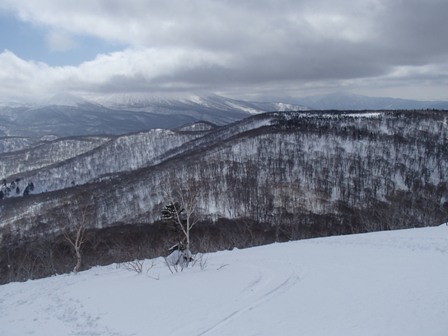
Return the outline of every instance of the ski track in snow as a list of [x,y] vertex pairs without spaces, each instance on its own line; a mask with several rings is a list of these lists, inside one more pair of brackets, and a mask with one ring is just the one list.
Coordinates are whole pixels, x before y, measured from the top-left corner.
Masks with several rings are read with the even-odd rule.
[[[242,306],[238,309],[225,316],[213,325],[200,333],[196,336],[201,336],[208,335],[217,330],[226,324],[229,323],[238,318],[244,318],[244,314],[255,309],[261,305],[269,302],[274,297],[283,294],[298,283],[300,279],[299,273],[295,271],[289,275],[283,274],[280,276],[267,267],[263,267],[247,264],[246,267],[255,269],[258,273],[258,277],[244,289],[242,297],[238,301],[238,303],[243,302]],[[183,330],[179,335],[184,332]]]
[[282,283],[265,294],[256,302],[235,311],[229,315],[225,317],[216,324],[208,329],[197,335],[199,336],[206,335],[216,330],[225,324],[231,321],[236,318],[240,317],[246,312],[252,310],[256,308],[260,305],[264,303],[268,302],[271,297],[287,291],[291,287],[295,285],[298,281],[298,277],[290,277]]

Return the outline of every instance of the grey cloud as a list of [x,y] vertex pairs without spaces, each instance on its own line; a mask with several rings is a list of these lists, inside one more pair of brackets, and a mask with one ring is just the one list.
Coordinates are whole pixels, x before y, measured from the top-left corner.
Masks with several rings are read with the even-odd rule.
[[[101,0],[97,1],[83,0],[63,4],[56,0],[37,1],[17,0],[5,0],[27,20],[43,22],[55,29],[59,27],[77,34],[90,34],[107,40],[118,41],[134,48],[163,50],[159,54],[174,48],[181,65],[171,66],[148,58],[147,63],[156,62],[159,70],[154,72],[153,67],[143,64],[132,64],[133,73],[123,73],[112,67],[113,60],[103,69],[111,74],[96,81],[88,81],[81,74],[65,82],[67,86],[85,87],[95,91],[146,90],[179,90],[205,88],[215,91],[230,87],[246,87],[247,91],[268,87],[310,87],[346,85],[359,85],[360,80],[375,86],[375,81],[383,84],[406,85],[405,81],[433,81],[438,84],[447,74],[448,45],[445,40],[448,33],[447,19],[448,2],[444,0],[366,0],[362,1],[332,0],[252,0],[242,1],[218,0],[165,1],[157,0]],[[413,68],[396,77],[396,71],[402,67]],[[208,55],[204,60],[202,54]]]
[[444,58],[448,55],[448,44],[444,42],[445,37],[448,33],[448,26],[446,18],[446,13],[448,13],[448,2],[435,0],[425,1],[410,0],[408,1],[392,1],[388,3],[382,19],[377,25],[379,35],[375,43],[378,48],[376,53],[385,63],[387,62],[393,65],[419,65],[434,61],[434,60]]

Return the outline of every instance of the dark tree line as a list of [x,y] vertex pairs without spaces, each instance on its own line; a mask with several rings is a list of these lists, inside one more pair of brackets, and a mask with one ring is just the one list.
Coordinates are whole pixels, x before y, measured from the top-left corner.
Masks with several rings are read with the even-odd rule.
[[0,187],[0,200],[5,198],[21,196],[26,196],[33,192],[34,190],[34,183],[29,181],[25,188],[24,186],[23,188],[23,181],[19,178],[17,178],[9,182],[5,179],[2,180]]

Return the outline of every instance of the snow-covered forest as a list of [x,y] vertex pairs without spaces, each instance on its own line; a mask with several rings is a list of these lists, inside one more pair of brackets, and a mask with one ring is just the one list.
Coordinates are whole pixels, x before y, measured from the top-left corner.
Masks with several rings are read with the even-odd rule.
[[[160,253],[162,244],[156,240],[164,229],[160,222],[160,211],[166,201],[166,189],[194,190],[198,199],[198,210],[202,223],[197,229],[207,242],[197,248],[208,250],[237,246],[241,247],[310,237],[424,226],[444,222],[448,217],[448,115],[439,111],[331,112],[289,112],[260,114],[226,126],[206,128],[198,132],[194,127],[177,130],[154,130],[115,137],[83,138],[51,141],[46,144],[3,154],[9,168],[26,158],[39,158],[4,175],[8,183],[18,178],[25,183],[33,182],[34,191],[25,197],[5,197],[0,202],[0,237],[3,246],[22,244],[44,237],[48,240],[57,239],[67,230],[67,223],[75,222],[83,207],[90,206],[87,228],[99,234],[97,247],[107,243],[115,231],[142,230],[151,237],[152,254]],[[59,143],[65,145],[59,151],[54,149]],[[3,258],[2,265],[6,268],[7,261]]]

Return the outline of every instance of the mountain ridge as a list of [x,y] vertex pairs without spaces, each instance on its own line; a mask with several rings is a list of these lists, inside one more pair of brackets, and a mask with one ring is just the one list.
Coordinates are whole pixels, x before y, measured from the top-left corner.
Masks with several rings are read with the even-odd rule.
[[[274,211],[284,211],[270,203],[269,196],[279,201],[277,193],[286,193],[288,207],[294,207],[291,198],[293,194],[302,207],[315,213],[338,212],[339,204],[360,208],[370,199],[380,202],[389,202],[402,190],[407,193],[420,184],[422,189],[421,197],[434,188],[441,188],[434,196],[442,203],[446,187],[443,183],[446,172],[442,168],[448,154],[445,147],[447,139],[444,114],[434,113],[430,119],[422,113],[406,119],[406,113],[383,113],[378,115],[354,113],[328,115],[314,112],[294,114],[275,113],[256,115],[239,122],[175,142],[169,138],[177,133],[170,131],[151,131],[141,133],[141,150],[137,151],[137,144],[131,136],[123,136],[121,146],[108,142],[81,155],[43,170],[34,175],[22,174],[41,191],[64,190],[70,193],[54,204],[71,204],[84,183],[89,183],[92,187],[86,187],[104,211],[96,221],[103,227],[124,221],[141,221],[141,215],[152,221],[157,219],[157,207],[161,199],[158,191],[152,197],[146,188],[156,189],[169,177],[187,186],[192,181],[203,181],[203,192],[204,212],[214,211],[213,217],[228,215],[232,218],[248,216],[265,222]],[[141,210],[136,211],[117,195],[129,195]],[[245,185],[250,193],[255,186],[258,192],[246,196],[246,200],[240,199]],[[153,157],[147,157],[145,143],[151,138]],[[95,179],[112,172],[112,177],[97,183]],[[413,129],[409,124],[418,120],[419,129]],[[300,176],[299,190],[291,189]],[[387,179],[379,177],[380,172],[388,172]],[[72,180],[80,186],[69,190]],[[265,203],[266,210],[253,208]],[[407,156],[417,156],[410,164]],[[103,203],[104,197],[115,201]],[[14,215],[6,222],[15,222]],[[420,157],[425,152],[432,157]],[[70,163],[70,169],[63,167]],[[21,226],[27,228],[30,223]]]
[[[343,112],[337,111],[277,112],[257,114],[224,126],[210,127],[196,132],[192,126],[184,130],[152,130],[108,138],[92,139],[92,143],[83,143],[83,136],[70,141],[56,139],[35,147],[1,156],[11,169],[24,161],[23,157],[37,158],[29,170],[10,176],[0,184],[0,246],[5,252],[0,253],[0,283],[8,279],[20,279],[28,268],[20,268],[26,262],[27,267],[39,267],[33,253],[40,251],[50,242],[66,260],[58,262],[62,273],[72,256],[65,245],[64,235],[87,206],[90,210],[86,224],[93,243],[102,245],[101,261],[110,258],[123,249],[134,249],[137,237],[148,237],[152,253],[159,256],[164,243],[172,243],[174,238],[166,223],[160,222],[160,213],[168,199],[167,193],[176,191],[196,193],[201,222],[195,230],[213,248],[244,247],[278,241],[294,240],[311,237],[424,226],[428,223],[446,222],[448,218],[448,190],[446,164],[448,160],[448,115],[445,111],[367,111]],[[85,252],[90,264],[98,259],[96,246]],[[56,146],[53,153],[65,153],[46,156],[45,146]],[[16,260],[19,268],[8,269],[10,260]],[[207,247],[199,241],[194,242],[199,249]],[[38,274],[48,274],[49,269],[44,267]],[[25,194],[24,189],[31,184],[34,188]]]
[[448,101],[425,101],[387,97],[373,97],[345,92],[336,92],[331,94],[309,96],[293,100],[295,103],[307,106],[311,109],[324,110],[401,110],[424,109],[448,109]]
[[263,103],[249,102],[227,98],[215,95],[205,96],[190,96],[179,98],[160,98],[143,95],[139,96],[120,97],[116,95],[108,99],[95,98],[97,100],[90,100],[69,95],[59,95],[47,101],[36,104],[11,107],[6,106],[0,107],[0,118],[3,122],[0,128],[0,135],[7,136],[38,137],[46,135],[54,135],[61,137],[80,135],[96,135],[100,134],[117,135],[157,128],[173,128],[180,127],[185,124],[202,120],[219,125],[230,123],[258,113],[287,110],[305,110],[306,108],[298,105],[281,103]]

